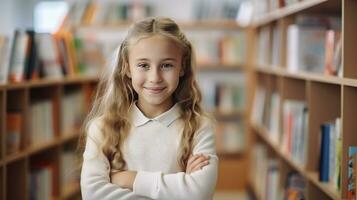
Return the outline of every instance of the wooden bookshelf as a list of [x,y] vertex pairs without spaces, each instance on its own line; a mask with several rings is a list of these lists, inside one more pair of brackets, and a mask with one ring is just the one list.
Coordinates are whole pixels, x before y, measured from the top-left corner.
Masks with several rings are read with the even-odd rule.
[[317,7],[321,7],[316,9],[318,10],[322,7],[325,9],[333,10],[337,7],[341,7],[341,4],[339,4],[339,1],[331,0],[304,0],[297,3],[277,9],[278,10],[271,11],[261,16],[256,17],[253,21],[252,26],[257,27],[265,25],[278,20],[285,17],[301,12],[313,10]]
[[200,71],[223,71],[221,70],[228,71],[233,71],[231,72],[238,71],[242,71],[246,69],[246,65],[242,63],[228,63],[230,64],[222,63],[210,63],[204,64],[200,63],[202,64],[198,64],[197,69]]
[[[81,103],[85,109],[91,101],[91,95],[98,81],[98,77],[71,77],[58,80],[40,80],[14,84],[4,84],[0,86],[0,140],[1,144],[0,155],[0,199],[30,199],[30,175],[35,167],[44,163],[49,163],[53,172],[52,181],[52,194],[54,199],[67,199],[79,195],[79,183],[71,186],[66,189],[61,188],[59,181],[62,176],[59,169],[61,150],[64,145],[70,142],[76,143],[79,135],[79,130],[78,126],[72,127],[71,131],[63,131],[61,125],[61,114],[65,108],[62,102],[66,95],[75,91],[84,96]],[[30,128],[33,117],[39,117],[31,115],[31,104],[38,102],[44,101],[47,100],[58,105],[53,114],[53,120],[58,122],[57,126],[53,125],[53,139],[47,140],[32,144],[30,140],[32,132]],[[6,112],[16,109],[21,115],[23,119],[23,126],[21,130],[20,141],[20,149],[7,155],[6,144],[7,139]],[[83,115],[87,112],[83,109]],[[67,191],[63,193],[60,191]]]
[[279,157],[285,162],[293,169],[297,171],[307,179],[308,179],[311,184],[318,188],[330,198],[328,199],[341,199],[339,193],[333,190],[331,186],[327,183],[323,183],[318,180],[318,174],[315,172],[309,172],[293,160],[281,150],[279,146],[272,141],[271,140],[267,135],[269,134],[267,130],[265,128],[258,125],[253,125],[253,127],[257,134],[276,154]]
[[[357,24],[353,21],[357,16],[357,2],[352,0],[337,1],[333,0],[304,0],[292,5],[268,13],[256,19],[254,23],[255,42],[258,43],[259,32],[265,27],[272,33],[273,27],[279,24],[282,31],[279,63],[273,65],[271,58],[267,59],[267,63],[254,63],[252,68],[255,88],[263,88],[269,94],[275,92],[279,94],[281,102],[288,100],[299,100],[305,102],[308,110],[308,123],[307,130],[308,138],[306,146],[306,164],[302,165],[281,147],[281,141],[275,142],[272,137],[272,133],[266,124],[258,124],[251,119],[250,123],[252,138],[252,144],[262,144],[267,147],[268,155],[280,161],[279,167],[281,171],[279,180],[283,182],[286,177],[286,171],[296,171],[306,180],[305,197],[309,199],[347,199],[347,190],[348,180],[347,176],[348,162],[348,146],[357,146],[357,138],[355,133],[357,126],[354,121],[357,110],[355,103],[357,99],[357,75],[355,54],[357,41],[354,36],[357,32]],[[306,71],[288,71],[286,56],[287,46],[287,26],[293,23],[298,14],[324,14],[341,16],[342,24],[341,32],[342,36],[342,64],[343,72],[341,76],[326,75],[322,73],[314,73]],[[341,191],[337,190],[331,183],[321,182],[319,176],[320,125],[336,118],[340,118],[342,132]],[[279,118],[280,124],[278,133],[280,141],[284,133],[283,128],[283,108],[282,103],[279,108]],[[252,191],[257,199],[264,199],[266,194],[260,194],[259,189],[255,188],[254,180],[250,180],[249,184]],[[273,52],[272,35],[268,42],[268,49]],[[254,49],[253,54],[258,55],[260,49]],[[280,189],[284,190],[284,185],[280,182]]]

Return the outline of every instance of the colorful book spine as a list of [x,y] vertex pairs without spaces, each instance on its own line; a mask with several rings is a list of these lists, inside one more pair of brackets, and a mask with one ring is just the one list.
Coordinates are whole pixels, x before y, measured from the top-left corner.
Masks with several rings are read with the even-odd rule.
[[350,146],[348,149],[348,154],[349,158],[348,163],[348,189],[347,198],[350,199],[356,199],[356,176],[357,154],[357,146]]
[[321,127],[321,145],[320,149],[321,149],[319,169],[320,173],[319,174],[319,180],[322,182],[328,182],[329,180],[329,158],[330,138],[330,129],[328,124],[322,124]]

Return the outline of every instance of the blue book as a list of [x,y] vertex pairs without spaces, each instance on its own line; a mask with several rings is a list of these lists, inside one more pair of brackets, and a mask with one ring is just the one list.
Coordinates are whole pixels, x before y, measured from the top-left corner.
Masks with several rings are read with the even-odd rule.
[[320,157],[319,172],[320,170],[319,176],[319,180],[322,182],[328,182],[329,180],[329,156],[330,136],[330,129],[329,124],[322,124],[321,127],[321,146]]

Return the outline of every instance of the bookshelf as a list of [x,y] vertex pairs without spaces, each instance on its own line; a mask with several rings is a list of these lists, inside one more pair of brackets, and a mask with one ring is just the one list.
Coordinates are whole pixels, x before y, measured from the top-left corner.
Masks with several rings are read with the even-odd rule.
[[[261,101],[252,105],[252,117],[249,124],[252,138],[251,164],[253,169],[249,181],[249,186],[256,199],[270,199],[272,194],[266,191],[265,187],[270,191],[275,191],[274,197],[282,198],[287,191],[286,181],[290,176],[290,172],[296,172],[301,176],[305,183],[301,190],[306,199],[348,199],[348,147],[357,145],[357,138],[355,132],[357,127],[353,121],[356,110],[355,104],[357,95],[356,84],[357,72],[355,66],[357,61],[353,58],[357,42],[353,35],[357,33],[357,24],[352,22],[357,16],[357,2],[352,0],[302,0],[290,5],[266,12],[260,15],[254,20],[253,27],[255,42],[253,53],[257,62],[252,65],[252,80],[254,80],[255,96],[264,97]],[[326,74],[326,72],[314,72],[302,69],[292,70],[289,66],[289,33],[290,25],[298,23],[303,15],[307,16],[319,15],[336,16],[340,24],[342,48],[341,63],[341,72],[335,75]],[[335,161],[335,166],[341,167],[341,190],[337,189],[334,177],[330,175],[328,182],[320,181],[322,175],[320,164],[322,136],[321,126],[337,119],[338,117],[340,121],[340,127],[337,123],[333,125],[341,135],[341,161]],[[288,102],[301,102],[306,110],[306,118],[304,112],[301,116],[305,124],[301,124],[301,132],[294,130],[289,137],[288,123],[302,123],[300,122],[289,122],[287,117]],[[260,167],[254,167],[258,162],[259,158],[267,160],[268,165]],[[253,173],[261,174],[269,180],[257,184],[257,175]],[[274,35],[274,30],[278,30],[280,36],[275,42]],[[255,113],[261,114],[262,118],[254,117]],[[332,175],[339,172],[337,168],[333,171]],[[273,122],[269,120],[272,116],[276,118]],[[262,53],[262,47],[268,50]],[[286,144],[292,145],[286,149]],[[330,145],[329,148],[338,148]],[[275,58],[274,54],[279,54]]]
[[[0,176],[0,199],[30,199],[31,194],[28,191],[37,191],[36,193],[47,194],[43,191],[51,191],[51,196],[56,199],[71,199],[72,197],[79,196],[78,170],[71,172],[71,176],[76,177],[68,185],[60,184],[63,178],[68,175],[66,171],[61,171],[61,166],[62,162],[68,162],[61,159],[64,152],[68,152],[67,147],[70,144],[72,153],[72,161],[75,162],[74,158],[79,132],[79,128],[78,124],[72,126],[70,130],[63,132],[63,120],[60,115],[67,109],[62,102],[66,95],[75,92],[80,93],[83,97],[81,103],[72,102],[73,104],[80,105],[83,109],[79,114],[83,119],[91,99],[91,94],[94,90],[98,80],[97,77],[79,77],[69,77],[59,80],[47,80],[43,79],[18,83],[1,84],[0,89],[1,137]],[[6,124],[7,112],[15,110],[20,114],[23,122],[20,134],[20,146],[18,150],[11,153],[7,153],[7,142],[8,137]],[[43,140],[37,138],[33,138],[33,133],[31,128],[36,118],[43,120],[48,123],[50,119],[53,120],[52,133],[52,137],[40,136],[49,139]],[[52,102],[53,110],[51,116],[38,117],[42,115],[31,115],[31,106],[39,102]],[[42,188],[42,192],[32,189],[33,183],[32,177],[37,177],[43,184],[36,189]],[[31,138],[40,141],[38,142],[31,140]],[[41,171],[43,167],[45,170]],[[48,117],[48,119],[43,118]]]

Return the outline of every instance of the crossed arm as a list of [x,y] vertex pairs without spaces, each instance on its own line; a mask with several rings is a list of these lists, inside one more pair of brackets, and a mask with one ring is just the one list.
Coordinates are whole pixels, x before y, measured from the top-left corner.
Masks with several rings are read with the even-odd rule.
[[[117,185],[122,188],[127,188],[125,189],[133,190],[133,186],[137,172],[135,171],[119,171],[121,172],[116,172],[111,174],[111,181],[112,183]],[[197,154],[195,155],[191,155],[188,161],[188,162],[185,173],[189,174],[202,169],[205,166],[209,164],[209,160],[210,156],[208,155],[201,154]]]
[[83,199],[123,200],[154,199],[191,199],[204,200],[211,199],[213,194],[217,178],[217,173],[218,159],[216,155],[213,129],[208,123],[197,133],[196,144],[193,150],[194,156],[190,157],[188,165],[185,172],[179,172],[171,174],[163,174],[162,172],[128,171],[110,174],[110,165],[108,160],[98,148],[101,140],[100,135],[100,130],[96,124],[92,125],[88,134],[87,142],[85,151],[83,155],[83,163],[81,175],[81,189]]

